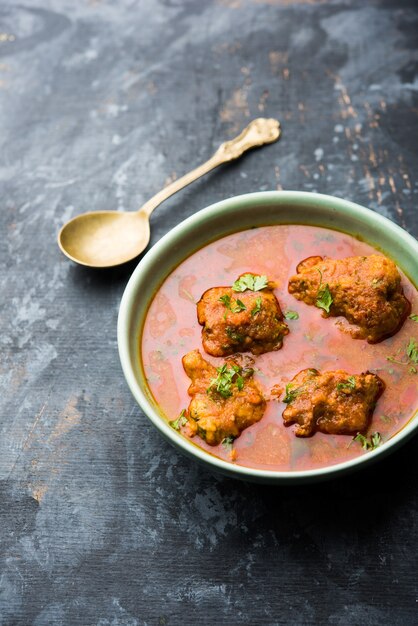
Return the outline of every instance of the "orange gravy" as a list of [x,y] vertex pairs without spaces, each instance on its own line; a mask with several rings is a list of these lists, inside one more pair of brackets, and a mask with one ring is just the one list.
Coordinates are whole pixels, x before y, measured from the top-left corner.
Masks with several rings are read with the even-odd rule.
[[[301,370],[307,368],[322,370],[344,369],[351,375],[369,370],[379,375],[386,384],[386,389],[377,404],[368,434],[378,431],[384,442],[402,428],[418,409],[418,374],[411,373],[408,366],[395,364],[387,360],[388,355],[406,361],[406,347],[411,337],[417,340],[418,324],[408,318],[397,335],[371,346],[366,341],[353,339],[338,328],[339,318],[323,319],[319,309],[296,300],[287,291],[288,278],[296,272],[296,265],[306,257],[318,255],[335,258],[376,253],[375,249],[349,235],[324,228],[298,225],[279,225],[255,228],[229,235],[206,246],[190,256],[169,275],[157,292],[149,308],[141,341],[142,364],[149,387],[164,416],[173,421],[190,403],[187,391],[190,381],[182,368],[181,357],[191,350],[198,348],[206,360],[219,367],[225,360],[209,356],[202,350],[201,327],[197,322],[196,303],[207,289],[216,286],[230,286],[239,275],[246,272],[266,275],[277,284],[275,292],[283,312],[291,310],[299,314],[299,320],[286,320],[290,330],[281,350],[254,357],[256,371],[254,377],[265,391],[266,398],[274,385],[284,386]],[[248,467],[282,471],[311,469],[342,462],[366,453],[351,436],[316,434],[309,438],[296,438],[291,427],[284,427],[281,415],[286,405],[276,400],[271,400],[261,421],[246,429],[234,443],[237,457],[234,463]],[[191,441],[216,456],[230,462],[231,452],[222,445],[211,447],[196,435]],[[401,274],[405,295],[411,303],[413,313],[418,313],[418,291],[405,275]]]

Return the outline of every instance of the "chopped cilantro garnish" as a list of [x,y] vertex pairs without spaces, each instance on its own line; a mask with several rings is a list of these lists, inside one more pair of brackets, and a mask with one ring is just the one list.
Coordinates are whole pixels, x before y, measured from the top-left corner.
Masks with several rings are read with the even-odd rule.
[[336,387],[337,387],[337,390],[348,389],[355,389],[356,385],[356,381],[354,376],[349,376],[346,381],[338,383]]
[[406,352],[409,359],[414,363],[418,363],[418,345],[415,339],[411,337],[408,345],[406,349]]
[[242,390],[244,383],[244,379],[242,376],[242,369],[238,366],[233,364],[230,368],[225,362],[224,365],[216,369],[218,374],[216,378],[212,379],[206,393],[208,393],[214,390],[225,399],[232,396],[232,385],[235,383],[238,389]]
[[169,422],[169,425],[174,429],[178,431],[181,429],[179,428],[183,426],[187,423],[187,419],[185,415],[185,410],[183,409],[177,419]]
[[359,442],[364,450],[369,451],[376,449],[382,442],[381,436],[379,432],[374,432],[370,437],[370,442],[365,436],[358,432],[354,438],[353,436],[353,441]]
[[299,319],[299,315],[297,312],[289,310],[285,312],[284,317],[289,320],[295,320]]
[[412,320],[416,322],[418,322],[418,314],[412,314],[408,317]]
[[223,447],[227,450],[232,450],[234,439],[235,441],[235,437],[231,436],[228,436],[224,438],[221,443]]
[[228,369],[227,363],[222,366],[217,368],[218,376],[212,380],[207,391],[213,390],[215,388],[216,390],[222,397],[227,398],[231,396],[232,392],[231,390],[233,377],[235,376],[235,372],[232,368]]
[[240,391],[243,389],[244,385],[244,379],[241,375],[237,376],[236,383],[238,390]]
[[[233,300],[231,300],[231,297],[227,294],[223,294],[219,299],[220,302],[222,302],[226,309],[230,310],[233,313],[237,313],[246,310],[246,305],[239,299],[235,300],[235,304],[233,307]],[[224,318],[226,319],[226,312],[225,310]]]
[[290,383],[286,385],[285,390],[285,396],[282,401],[287,404],[289,404],[295,400],[297,396],[301,393],[302,389],[300,388],[292,389],[292,383]]
[[263,275],[261,276],[248,273],[243,275],[236,280],[232,286],[232,289],[237,292],[243,292],[247,290],[256,291],[260,291],[268,286],[268,277]]
[[413,364],[418,362],[418,346],[417,342],[414,338],[410,338],[409,342],[405,349],[407,360],[399,360],[394,356],[390,356],[386,357],[387,360],[393,363],[400,365],[404,365],[409,366],[409,372],[414,374],[417,373],[417,368]]
[[262,299],[261,297],[257,297],[255,301],[255,304],[251,311],[251,316],[253,317],[261,311],[262,305]]
[[256,275],[254,278],[254,284],[253,291],[259,291],[266,288],[268,285],[268,280],[267,276],[264,275],[260,276]]
[[230,310],[232,310],[232,312],[236,313],[247,310],[246,309],[246,305],[239,299],[236,300],[236,306]]
[[379,432],[376,432],[371,435],[371,449],[376,449],[382,442],[382,438]]
[[227,310],[230,310],[231,308],[231,299],[229,295],[227,294],[223,294],[219,299],[220,303],[221,301],[225,307],[224,317],[225,321],[227,317]]
[[231,297],[227,294],[223,294],[219,299],[219,301],[223,303],[226,308],[230,309],[231,305]]
[[325,287],[318,292],[316,300],[316,306],[324,310],[328,313],[330,312],[330,308],[333,302],[333,299],[327,283]]
[[319,285],[316,299],[316,303],[315,303],[317,307],[322,309],[328,313],[330,312],[330,308],[333,302],[333,299],[327,282],[323,287],[322,284],[322,272],[318,269],[320,276],[320,281]]

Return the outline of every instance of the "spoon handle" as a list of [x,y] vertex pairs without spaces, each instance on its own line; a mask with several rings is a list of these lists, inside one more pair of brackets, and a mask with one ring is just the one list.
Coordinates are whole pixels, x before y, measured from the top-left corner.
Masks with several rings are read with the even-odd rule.
[[142,206],[140,212],[148,216],[152,213],[152,211],[164,201],[194,181],[220,165],[238,158],[249,149],[271,143],[279,139],[281,133],[280,124],[277,120],[270,118],[257,118],[250,123],[237,137],[221,144],[219,148],[211,158],[196,168],[167,186],[155,195]]

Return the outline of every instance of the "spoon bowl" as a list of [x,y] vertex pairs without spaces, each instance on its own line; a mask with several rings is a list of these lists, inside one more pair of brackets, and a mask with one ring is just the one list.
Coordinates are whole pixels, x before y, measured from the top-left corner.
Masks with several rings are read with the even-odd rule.
[[238,136],[231,140],[223,143],[209,160],[164,188],[144,204],[138,212],[105,211],[84,213],[72,219],[63,226],[58,235],[58,244],[62,252],[73,261],[85,266],[99,268],[107,268],[123,264],[137,257],[147,247],[150,237],[149,218],[153,210],[165,200],[195,180],[222,164],[238,158],[249,149],[276,141],[280,136],[280,124],[276,119],[256,118]]
[[82,265],[101,268],[116,266],[127,262],[138,256],[147,247],[150,237],[150,229],[148,215],[142,211],[134,212],[100,211],[85,213],[75,217],[63,226],[58,236],[58,243],[61,250],[72,260]]

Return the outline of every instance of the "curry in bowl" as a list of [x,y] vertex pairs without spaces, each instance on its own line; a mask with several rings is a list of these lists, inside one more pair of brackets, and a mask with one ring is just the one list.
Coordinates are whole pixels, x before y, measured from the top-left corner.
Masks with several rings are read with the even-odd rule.
[[172,271],[155,294],[147,313],[140,342],[141,361],[147,384],[159,408],[174,430],[214,456],[244,467],[280,471],[308,470],[344,462],[371,451],[383,444],[402,428],[418,410],[418,294],[413,284],[390,260],[368,244],[342,232],[316,226],[278,225],[257,227],[228,235],[199,249]]

